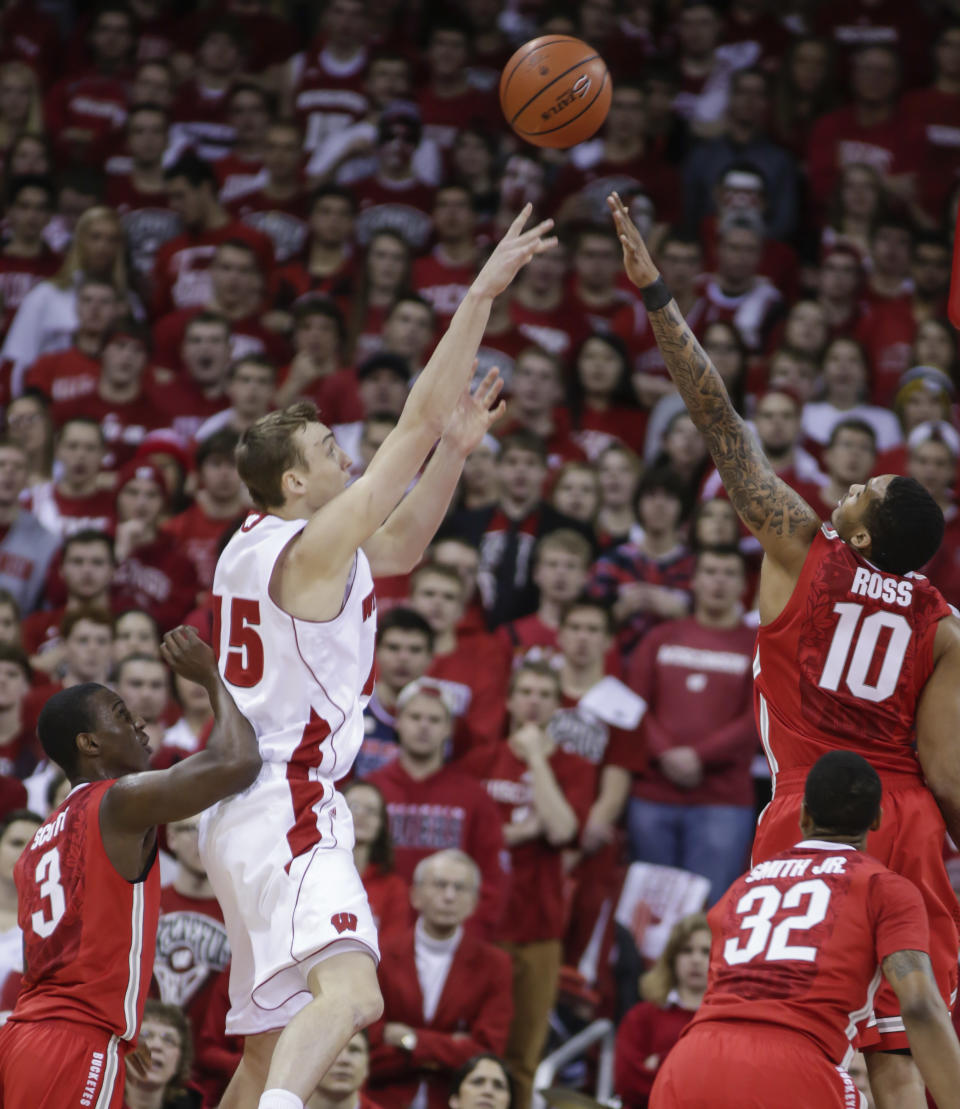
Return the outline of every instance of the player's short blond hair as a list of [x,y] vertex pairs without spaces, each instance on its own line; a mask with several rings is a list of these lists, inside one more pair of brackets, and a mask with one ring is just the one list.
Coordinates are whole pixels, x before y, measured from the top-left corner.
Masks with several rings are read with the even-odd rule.
[[246,486],[256,507],[264,510],[282,506],[285,499],[281,483],[284,473],[294,467],[306,467],[307,462],[295,433],[305,430],[309,424],[319,422],[316,405],[309,401],[299,401],[284,408],[267,414],[242,433],[236,451],[236,462],[239,475]]

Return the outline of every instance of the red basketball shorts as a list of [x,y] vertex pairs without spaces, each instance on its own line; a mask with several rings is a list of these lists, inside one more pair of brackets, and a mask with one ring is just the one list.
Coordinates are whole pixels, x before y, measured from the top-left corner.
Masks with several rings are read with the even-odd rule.
[[51,1020],[40,1022],[8,1021],[0,1031],[0,1106],[16,1109],[121,1109],[125,1082],[124,1059],[131,1047],[126,1042],[97,1029],[67,1022]]
[[802,1035],[770,1025],[747,1022],[724,1023],[717,1021],[691,1026],[667,1056],[653,1086],[649,1109],[828,1109],[858,1109],[864,1102],[846,1071],[834,1065]]
[[[884,779],[881,828],[869,835],[866,851],[917,886],[927,910],[930,932],[929,952],[936,981],[949,1010],[956,1000],[960,925],[960,908],[947,876],[943,860],[945,826],[936,802],[927,788],[918,784],[892,789]],[[800,841],[799,818],[802,792],[779,790],[760,818],[753,848],[753,863],[773,857]],[[859,1047],[864,1050],[895,1050],[909,1047],[895,993],[884,980],[874,1000],[875,1021],[860,1029]]]

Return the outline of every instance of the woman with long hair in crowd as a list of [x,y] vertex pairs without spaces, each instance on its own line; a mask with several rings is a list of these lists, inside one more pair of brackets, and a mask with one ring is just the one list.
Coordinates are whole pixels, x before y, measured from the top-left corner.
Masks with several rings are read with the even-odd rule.
[[43,103],[39,82],[35,71],[27,64],[18,60],[12,60],[0,65],[0,156],[5,160],[16,138],[26,132],[41,134],[44,129]]
[[643,411],[637,407],[631,383],[630,359],[624,344],[616,335],[596,333],[585,339],[575,353],[573,361],[574,372],[570,387],[571,437],[592,461],[611,441],[618,440],[638,453],[643,449],[644,431]]
[[141,1074],[128,1057],[123,1109],[200,1109],[201,1099],[199,1092],[188,1086],[193,1060],[193,1039],[189,1022],[180,1007],[148,999],[145,1005],[138,1041],[146,1045],[150,1053],[150,1060],[145,1073]]
[[887,409],[869,403],[869,366],[866,353],[860,343],[849,337],[838,337],[829,344],[824,355],[822,366],[823,395],[819,400],[804,405],[802,417],[803,431],[806,437],[823,448],[829,440],[834,426],[840,419],[856,417],[865,421],[875,430],[878,450],[887,450],[896,446],[902,438],[896,416]]
[[912,352],[911,366],[931,366],[947,374],[956,385],[960,380],[960,345],[956,331],[946,319],[932,318],[922,321],[917,327]]
[[636,538],[639,527],[635,504],[637,487],[642,471],[642,464],[638,456],[622,443],[614,442],[602,450],[594,465],[600,488],[600,504],[594,521],[600,553]]
[[402,932],[410,926],[412,917],[408,884],[394,869],[393,848],[385,802],[380,789],[368,781],[354,780],[342,789],[354,822],[354,859],[366,892],[381,941],[395,932]]
[[773,134],[777,141],[801,158],[805,156],[808,137],[813,124],[820,116],[834,107],[836,102],[834,53],[832,45],[828,40],[811,36],[797,38],[786,52],[779,69],[774,100]]
[[821,238],[821,248],[826,253],[840,243],[851,245],[865,259],[870,257],[872,231],[877,221],[885,212],[885,197],[882,178],[878,170],[865,163],[856,162],[845,165],[841,171],[828,207],[827,219]]
[[348,358],[352,357],[353,364],[359,364],[380,348],[380,336],[389,311],[401,294],[410,291],[411,251],[405,239],[397,232],[387,229],[373,233],[364,254],[359,282],[347,304],[348,334]]
[[668,466],[682,479],[687,492],[687,503],[694,503],[697,499],[702,482],[709,467],[708,451],[703,438],[686,411],[680,411],[675,414],[667,425],[663,438],[661,452],[654,464]]
[[68,348],[77,327],[76,298],[78,282],[85,276],[104,278],[112,284],[118,295],[118,309],[125,307],[128,294],[127,269],[124,253],[124,234],[120,217],[112,208],[96,206],[84,212],[77,222],[71,242],[60,269],[54,277],[38,284],[24,298],[8,331],[1,355],[12,362],[14,392],[19,392],[18,383],[23,371],[42,354]]
[[615,1055],[615,1089],[626,1109],[646,1109],[657,1071],[700,1005],[706,990],[711,938],[706,916],[696,912],[675,923],[662,954],[640,980],[641,1001],[626,1013],[617,1031]]
[[449,1109],[513,1109],[515,1090],[513,1077],[505,1061],[491,1053],[482,1053],[473,1057],[459,1068],[452,1079],[448,1103]]

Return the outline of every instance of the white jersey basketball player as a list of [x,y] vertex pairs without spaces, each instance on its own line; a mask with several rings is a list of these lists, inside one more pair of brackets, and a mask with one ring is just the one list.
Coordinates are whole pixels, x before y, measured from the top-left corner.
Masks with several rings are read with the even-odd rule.
[[[206,813],[201,830],[201,854],[224,915],[233,956],[227,1029],[246,1038],[243,1058],[220,1109],[300,1109],[352,1034],[379,1017],[383,1007],[376,979],[377,936],[362,885],[353,863],[353,830],[349,810],[334,784],[348,773],[363,738],[362,711],[372,690],[376,607],[372,577],[407,572],[418,562],[445,513],[466,458],[504,408],[496,402],[502,384],[495,369],[470,393],[472,366],[493,302],[530,258],[553,245],[547,221],[524,233],[529,205],[510,228],[478,275],[409,395],[403,413],[363,475],[348,486],[350,461],[307,402],[264,416],[241,437],[237,465],[257,508],[226,546],[214,577],[215,630],[220,672],[257,735],[264,767],[251,789]],[[435,445],[435,450],[417,485],[403,497]]]

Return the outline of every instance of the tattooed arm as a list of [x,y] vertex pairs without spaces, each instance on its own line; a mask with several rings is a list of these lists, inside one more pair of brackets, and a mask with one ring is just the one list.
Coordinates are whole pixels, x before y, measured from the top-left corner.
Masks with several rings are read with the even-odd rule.
[[929,957],[925,952],[914,950],[900,950],[886,957],[881,965],[884,975],[897,996],[913,1059],[938,1105],[956,1104],[957,1092],[960,1088],[960,1046],[948,1012],[934,980]]
[[[650,322],[667,367],[693,421],[704,438],[732,502],[747,528],[755,535],[770,558],[789,571],[798,570],[821,523],[814,511],[799,495],[777,476],[751,431],[734,408],[721,377],[691,331],[673,299],[665,307],[649,313]],[[642,289],[660,276],[639,233],[617,193],[607,198],[623,248],[625,269],[632,282]]]

